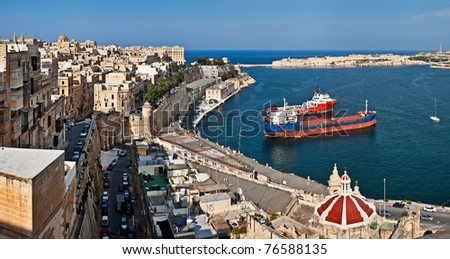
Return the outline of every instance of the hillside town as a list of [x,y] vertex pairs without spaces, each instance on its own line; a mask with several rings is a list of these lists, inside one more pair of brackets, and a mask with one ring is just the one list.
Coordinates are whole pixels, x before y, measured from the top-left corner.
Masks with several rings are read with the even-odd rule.
[[146,47],[138,46],[99,45],[91,39],[82,43],[61,34],[54,43],[14,36],[0,41],[0,218],[0,237],[5,238],[179,238],[203,239],[222,238],[245,239],[286,239],[419,238],[425,234],[440,235],[449,231],[443,224],[434,224],[433,215],[449,214],[445,208],[409,201],[373,200],[364,196],[364,187],[351,182],[351,173],[338,168],[336,164],[330,166],[328,184],[324,185],[308,177],[304,178],[279,171],[243,155],[240,151],[214,143],[199,136],[196,131],[196,125],[202,117],[256,81],[225,58],[216,60],[205,58],[187,66],[183,46]]

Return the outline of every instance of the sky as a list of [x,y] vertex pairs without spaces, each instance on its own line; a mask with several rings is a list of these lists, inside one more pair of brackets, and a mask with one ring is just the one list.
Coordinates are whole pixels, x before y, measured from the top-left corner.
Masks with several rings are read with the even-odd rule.
[[59,35],[64,34],[77,41],[96,40],[99,45],[116,43],[121,46],[140,45],[146,46],[175,45],[183,46],[187,50],[378,50],[438,50],[441,42],[443,50],[450,49],[450,0],[380,0],[374,1],[358,0],[206,0],[136,1],[132,0],[88,1],[83,0],[73,1],[10,1],[0,0],[0,36],[4,39],[11,39],[15,31],[19,37],[23,32],[27,38],[36,38],[46,41],[56,42]]

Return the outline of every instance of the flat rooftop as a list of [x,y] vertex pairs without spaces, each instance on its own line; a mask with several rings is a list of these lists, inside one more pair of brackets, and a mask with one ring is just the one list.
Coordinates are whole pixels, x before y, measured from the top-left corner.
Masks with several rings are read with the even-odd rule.
[[0,147],[0,172],[28,179],[32,179],[46,168],[50,164],[64,154],[63,150],[32,149],[14,148]]
[[203,87],[208,84],[215,82],[215,79],[199,79],[201,80],[197,80],[191,83],[187,84],[187,88],[193,89],[197,89],[198,88]]

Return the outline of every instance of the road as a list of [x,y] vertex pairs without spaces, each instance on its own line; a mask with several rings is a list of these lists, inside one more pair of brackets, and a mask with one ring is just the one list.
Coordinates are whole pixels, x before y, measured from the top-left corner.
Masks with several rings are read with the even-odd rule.
[[80,137],[80,132],[81,134],[82,129],[84,129],[84,122],[78,122],[77,124],[69,130],[68,131],[66,127],[66,140],[65,157],[65,161],[71,161],[72,156],[74,147],[77,145],[77,142]]
[[[450,230],[450,212],[446,211],[440,207],[436,207],[438,212],[426,212],[422,210],[423,205],[406,205],[405,208],[400,208],[392,207],[393,202],[386,202],[386,210],[392,213],[392,217],[387,217],[387,219],[396,220],[400,219],[403,212],[409,206],[419,206],[421,215],[425,214],[429,214],[433,217],[433,221],[427,221],[421,219],[421,228],[428,230],[433,230],[437,231]],[[383,209],[383,202],[374,202],[377,209]]]
[[[132,221],[132,216],[135,210],[133,204],[131,207],[132,211],[128,216],[125,212],[123,213],[119,213],[116,208],[117,204],[117,194],[121,193],[122,195],[125,191],[119,191],[119,185],[123,183],[123,173],[127,172],[131,164],[130,155],[131,157],[131,147],[128,145],[123,145],[118,148],[127,150],[127,154],[123,157],[119,157],[119,161],[113,169],[104,171],[104,173],[108,174],[110,181],[110,188],[101,190],[104,191],[108,191],[109,197],[108,201],[109,231],[109,238],[126,238],[133,220]],[[127,230],[123,231],[120,226],[120,221],[122,216],[126,216],[129,226]],[[129,188],[131,200],[133,200],[134,195],[131,187],[132,185],[132,179],[130,173],[128,177],[129,181]]]

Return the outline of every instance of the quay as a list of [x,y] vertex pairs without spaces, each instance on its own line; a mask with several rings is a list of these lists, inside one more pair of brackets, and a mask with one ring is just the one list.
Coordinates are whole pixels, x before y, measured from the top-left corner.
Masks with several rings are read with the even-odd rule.
[[237,66],[246,68],[255,67],[272,67],[272,64],[238,64]]
[[303,200],[312,202],[322,199],[324,195],[328,195],[328,190],[326,186],[315,181],[306,179],[296,175],[284,173],[273,168],[267,165],[262,165],[255,160],[227,147],[224,147],[205,139],[191,135],[168,134],[157,137],[156,142],[165,147],[170,154],[176,154],[182,158],[210,169],[218,171],[237,178],[293,194]]

